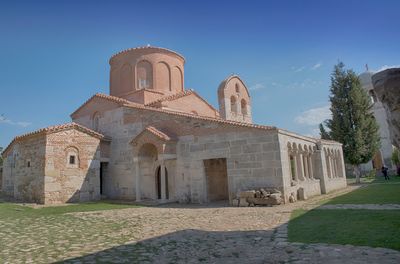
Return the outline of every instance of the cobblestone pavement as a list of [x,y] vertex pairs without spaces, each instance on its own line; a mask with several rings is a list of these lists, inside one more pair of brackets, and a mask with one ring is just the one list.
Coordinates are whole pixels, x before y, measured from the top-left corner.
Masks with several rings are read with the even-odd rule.
[[[58,218],[51,216],[34,219],[19,219],[14,222],[0,222],[0,263],[50,263],[54,262],[81,263],[284,263],[400,263],[400,252],[388,249],[337,245],[292,243],[287,242],[287,224],[292,210],[299,208],[313,208],[319,206],[322,200],[339,193],[314,198],[304,202],[274,207],[227,207],[221,204],[184,206],[178,205],[165,205],[161,207],[148,207],[78,213],[71,213]],[[349,191],[354,187],[350,187],[343,192]]]

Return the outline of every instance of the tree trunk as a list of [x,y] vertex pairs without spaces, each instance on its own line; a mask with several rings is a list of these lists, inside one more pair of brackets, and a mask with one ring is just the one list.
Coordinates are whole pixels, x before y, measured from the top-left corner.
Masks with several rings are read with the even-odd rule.
[[356,178],[356,183],[360,183],[361,182],[360,179],[360,170],[359,165],[354,165],[353,167],[353,171]]

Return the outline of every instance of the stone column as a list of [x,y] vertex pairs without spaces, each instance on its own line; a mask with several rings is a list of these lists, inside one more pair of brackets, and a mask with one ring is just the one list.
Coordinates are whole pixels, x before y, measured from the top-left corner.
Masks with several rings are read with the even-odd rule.
[[297,152],[297,158],[296,156],[297,162],[297,173],[300,180],[301,181],[303,181],[305,179],[304,176],[304,168],[303,164],[304,166],[302,159],[303,161],[302,154],[303,153]]
[[315,158],[314,159],[314,164],[315,164],[313,172],[316,178],[320,179],[321,191],[323,193],[327,193],[328,189],[327,188],[328,173],[327,160],[325,156],[325,152],[321,144],[317,144],[317,149],[314,154]]
[[309,165],[308,163],[309,173],[309,178],[311,179],[315,178],[313,176],[313,166],[312,159],[312,155],[311,153],[308,157]]
[[160,168],[161,184],[161,198],[162,200],[166,200],[166,183],[165,166],[164,159],[162,159],[161,162]]
[[134,158],[135,174],[135,183],[136,197],[136,201],[140,201],[141,199],[141,194],[140,177],[139,159],[140,158],[136,157]]
[[308,171],[308,157],[307,153],[304,153],[303,155],[304,171],[304,178],[308,179],[309,178]]

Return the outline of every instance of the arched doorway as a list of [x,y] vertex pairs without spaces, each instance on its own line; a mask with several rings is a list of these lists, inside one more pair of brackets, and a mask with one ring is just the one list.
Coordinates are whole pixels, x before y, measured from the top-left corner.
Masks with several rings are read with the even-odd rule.
[[[155,179],[156,184],[156,195],[157,199],[162,199],[162,191],[161,174],[161,166],[158,166],[156,170],[156,176],[155,174],[156,180]],[[169,199],[168,179],[168,172],[166,167],[164,167],[165,171],[165,189],[166,199]]]
[[139,187],[142,199],[156,199],[156,192],[154,186],[154,170],[158,157],[158,152],[156,146],[150,143],[146,143],[141,146],[138,152],[139,169],[137,177],[140,177],[138,189]]

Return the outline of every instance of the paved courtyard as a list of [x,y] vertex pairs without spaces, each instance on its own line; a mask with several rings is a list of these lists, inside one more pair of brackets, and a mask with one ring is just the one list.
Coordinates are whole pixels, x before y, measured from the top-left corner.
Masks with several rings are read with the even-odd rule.
[[[165,205],[161,207],[148,207],[75,213],[58,216],[41,216],[36,219],[28,218],[19,218],[14,221],[0,222],[0,263],[52,263],[56,262],[79,263],[323,263],[400,263],[400,252],[388,249],[337,245],[292,243],[287,242],[287,224],[292,210],[299,208],[313,208],[319,206],[322,199],[327,199],[325,195],[303,202],[275,207],[249,207],[243,208],[227,207],[222,204],[184,206],[178,205]],[[344,192],[350,191],[353,187],[348,187]]]

